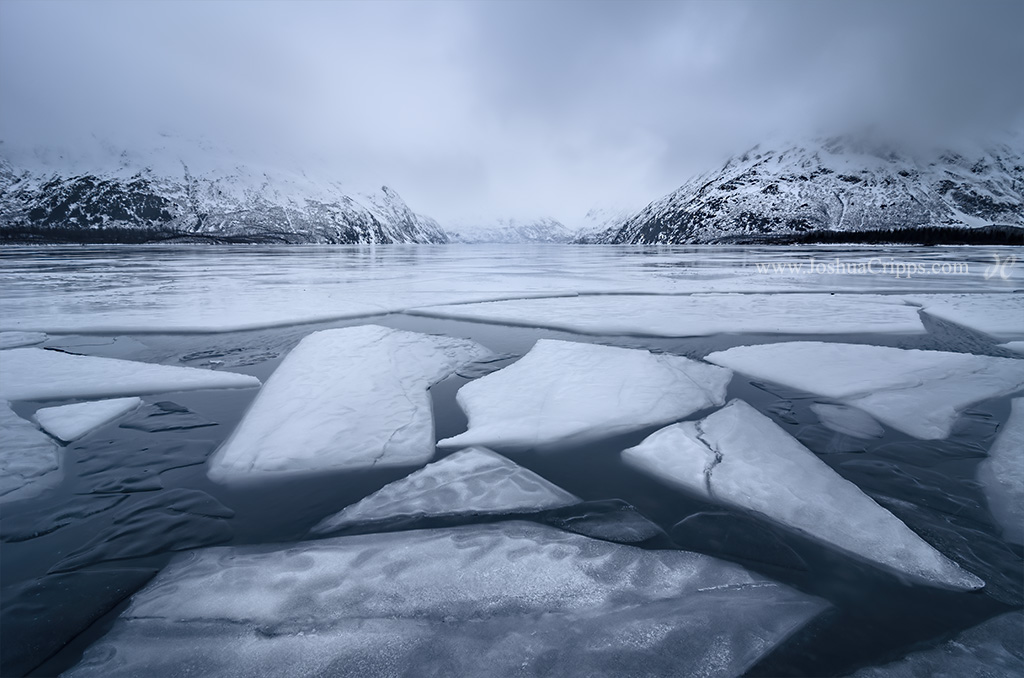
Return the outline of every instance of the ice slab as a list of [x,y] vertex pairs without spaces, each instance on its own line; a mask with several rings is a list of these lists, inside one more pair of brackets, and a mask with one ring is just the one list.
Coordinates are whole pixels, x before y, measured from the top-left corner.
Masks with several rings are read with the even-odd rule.
[[963,678],[969,676],[981,678],[1014,678],[1024,675],[1024,613],[1017,611],[997,616],[960,634],[954,638],[936,647],[912,653],[900,660],[883,666],[864,668],[854,674],[853,678],[917,678],[925,676],[929,678]]
[[14,412],[6,401],[0,400],[0,502],[22,499],[38,495],[61,480],[58,445],[30,422],[23,419]]
[[1003,535],[1006,540],[1018,544],[1024,544],[1024,398],[1014,398],[1012,402],[1010,416],[989,452],[989,458],[979,464],[977,472],[978,481],[982,483],[991,511],[1003,529]]
[[682,422],[654,433],[637,446],[622,452],[625,463],[700,498],[753,512],[847,552],[929,584],[958,589],[980,589],[984,583],[942,555],[898,519],[841,476],[772,421],[743,401],[734,400],[726,407],[697,422]]
[[1024,388],[1024,360],[935,351],[911,350],[871,345],[813,342],[787,342],[737,347],[708,355],[705,360],[751,376],[824,396],[861,409],[890,427],[921,439],[938,439],[947,437],[960,412],[971,404],[985,399],[1009,394]]
[[363,677],[405,675],[521,676],[620,676],[642,670],[651,675],[737,676],[822,609],[823,602],[728,563],[685,551],[643,549],[595,540],[533,523],[512,521],[494,524],[333,538],[280,547],[232,547],[208,549],[177,559],[136,596],[106,637],[94,644],[67,677],[203,675],[265,677],[288,675],[347,675]]
[[5,351],[0,357],[0,398],[10,400],[39,400],[73,398],[92,398],[146,394],[180,390],[243,388],[259,386],[260,382],[254,377],[238,373],[154,364],[126,360],[70,354],[65,352],[35,348],[17,348]]
[[46,341],[48,337],[45,333],[37,332],[9,331],[2,331],[0,334],[0,349],[7,349],[38,344]]
[[520,361],[461,387],[456,399],[469,418],[469,431],[438,442],[441,447],[480,445],[502,449],[540,448],[563,442],[584,442],[677,420],[701,409],[723,404],[731,371],[680,356],[591,344],[541,339]]
[[74,441],[95,429],[137,408],[143,401],[137,397],[120,398],[71,404],[37,410],[34,416],[36,421],[48,433],[65,442]]
[[809,407],[818,417],[822,425],[835,432],[863,439],[878,438],[884,434],[884,428],[872,417],[862,410],[849,406],[827,403],[814,403]]
[[952,294],[920,295],[907,298],[911,301],[922,304],[923,310],[930,315],[955,323],[986,334],[997,339],[1007,340],[1024,338],[1024,294],[1005,293],[993,294]]
[[236,430],[210,461],[209,476],[218,483],[349,468],[422,464],[434,453],[433,419],[428,388],[462,365],[484,357],[489,351],[473,341],[390,329],[371,325],[315,332],[304,338],[270,377]]
[[312,534],[326,534],[348,525],[399,516],[428,516],[505,513],[552,508],[578,503],[580,499],[510,460],[484,448],[469,448],[430,464],[406,477],[391,483],[360,501],[325,519],[312,529]]
[[550,328],[585,334],[668,336],[704,336],[722,333],[757,333],[824,334],[866,332],[914,334],[925,332],[917,308],[892,295],[826,294],[756,294],[605,295],[513,300],[426,307],[407,311],[412,314],[471,321]]

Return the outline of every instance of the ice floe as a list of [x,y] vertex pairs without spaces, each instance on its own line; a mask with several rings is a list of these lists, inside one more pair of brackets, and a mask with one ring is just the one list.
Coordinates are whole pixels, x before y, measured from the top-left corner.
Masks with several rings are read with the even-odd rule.
[[521,675],[620,676],[642,669],[649,675],[737,676],[824,608],[823,602],[723,561],[686,551],[643,549],[595,540],[533,523],[514,522],[333,538],[280,547],[227,547],[207,549],[176,560],[135,597],[107,635],[87,650],[81,663],[65,675],[74,678],[90,677],[203,675],[265,677],[288,675],[350,675],[363,677],[405,675],[517,676]]
[[311,531],[316,534],[326,534],[348,525],[400,516],[428,516],[505,513],[552,508],[578,503],[580,499],[529,470],[489,450],[482,448],[470,448],[431,463],[406,477],[391,483],[362,500],[323,520]]
[[890,427],[921,439],[938,439],[947,437],[960,412],[971,404],[985,399],[1009,394],[1024,388],[1024,361],[1010,358],[855,344],[812,342],[787,342],[737,347],[708,355],[706,360],[747,375],[824,396],[861,409]]
[[49,338],[45,333],[37,332],[9,331],[2,331],[0,334],[0,349],[7,349],[38,344],[45,341]]
[[137,395],[181,390],[243,388],[259,386],[259,380],[252,376],[230,372],[171,366],[118,359],[70,354],[65,352],[35,348],[17,348],[5,351],[0,357],[0,398],[11,400],[39,400],[73,398],[92,398]]
[[514,300],[426,307],[409,310],[411,314],[472,321],[551,328],[586,334],[668,336],[703,336],[722,333],[836,334],[860,332],[913,334],[925,332],[917,308],[907,304],[899,297],[889,295],[851,294],[755,294],[606,295]]
[[992,513],[1002,526],[1004,539],[1013,543],[1024,544],[1024,398],[1014,398],[1012,402],[1010,417],[989,452],[989,458],[978,464],[977,477],[982,484]]
[[942,555],[888,511],[877,504],[852,483],[844,479],[776,424],[743,401],[734,400],[726,407],[697,422],[686,422],[666,427],[621,454],[627,464],[701,498],[754,512],[833,546],[926,583],[958,589],[982,588],[983,582]]
[[838,433],[864,439],[881,437],[884,433],[884,428],[872,417],[862,410],[850,406],[827,403],[814,403],[809,407],[818,417],[822,424],[829,429]]
[[209,476],[220,483],[349,468],[412,465],[428,461],[434,453],[434,433],[429,387],[448,376],[460,366],[490,354],[486,348],[470,340],[414,333],[371,325],[315,332],[306,337],[293,349],[269,379],[233,434],[210,460]]
[[39,409],[33,417],[46,432],[65,442],[74,441],[95,429],[137,408],[143,401],[138,396],[70,404]]
[[1000,340],[1020,339],[1024,338],[1024,294],[1005,293],[979,294],[949,294],[921,295],[907,298],[911,301],[922,304],[923,310],[930,315],[970,328]]
[[482,445],[499,449],[539,448],[565,442],[584,442],[674,421],[707,407],[724,404],[725,391],[733,373],[727,370],[680,356],[591,344],[541,339],[520,361],[461,387],[456,399],[469,418],[469,431],[438,442],[438,446]]
[[41,493],[61,480],[59,450],[55,442],[30,422],[18,416],[6,401],[0,400],[0,502],[28,498]]
[[902,659],[882,666],[865,668],[854,674],[852,678],[917,678],[925,676],[929,678],[964,678],[968,676],[980,678],[1012,678],[1024,675],[1024,646],[1021,641],[1024,636],[1024,613],[1017,611],[998,616],[965,631],[936,647],[911,653]]

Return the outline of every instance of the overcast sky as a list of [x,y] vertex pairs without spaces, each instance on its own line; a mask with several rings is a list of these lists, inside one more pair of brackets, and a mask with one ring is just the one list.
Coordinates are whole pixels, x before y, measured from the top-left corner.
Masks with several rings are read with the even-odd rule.
[[99,134],[116,141],[159,131],[214,140],[253,156],[286,151],[297,158],[320,156],[342,180],[394,186],[413,208],[442,219],[472,215],[552,215],[569,223],[592,206],[639,207],[764,138],[839,131],[873,122],[936,140],[1024,127],[1024,2],[890,2],[507,2],[241,2],[0,2],[0,136],[11,143],[72,143],[82,135]]

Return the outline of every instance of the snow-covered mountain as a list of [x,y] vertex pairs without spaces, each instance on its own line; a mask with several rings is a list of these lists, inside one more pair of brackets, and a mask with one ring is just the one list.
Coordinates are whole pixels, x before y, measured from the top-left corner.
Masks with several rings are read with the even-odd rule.
[[971,229],[989,226],[1024,227],[1024,159],[1019,142],[967,150],[920,153],[899,152],[891,145],[869,143],[849,137],[838,137],[774,149],[756,147],[726,163],[722,168],[698,177],[590,241],[609,243],[672,243],[769,242],[801,239],[824,234],[826,238],[837,232],[882,233],[903,229],[948,228]]
[[329,178],[325,172],[306,171],[275,164],[253,164],[207,144],[166,137],[154,147],[125,150],[98,140],[86,150],[73,154],[50,149],[12,149],[6,144],[0,147],[0,240],[65,240],[146,242],[165,240],[239,242],[322,243],[445,243],[449,238],[433,219],[414,213],[395,191],[385,186],[375,191],[357,191]]
[[596,207],[587,211],[583,218],[574,223],[575,228],[574,242],[584,244],[598,242],[608,233],[615,233],[637,211],[624,208]]
[[467,220],[446,225],[446,229],[452,241],[464,243],[567,243],[572,241],[574,233],[559,221],[547,216],[534,219],[519,219],[513,218],[489,220]]

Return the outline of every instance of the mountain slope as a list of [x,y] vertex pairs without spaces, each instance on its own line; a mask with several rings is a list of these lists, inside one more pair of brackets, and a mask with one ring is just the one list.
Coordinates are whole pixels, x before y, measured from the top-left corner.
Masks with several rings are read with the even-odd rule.
[[990,225],[1024,227],[1024,162],[1021,151],[1005,145],[959,153],[950,151],[923,156],[897,153],[891,148],[838,137],[813,144],[789,146],[781,150],[754,149],[729,161],[719,170],[702,175],[627,219],[623,225],[593,239],[601,243],[672,243],[769,242],[795,240],[827,232],[855,235],[906,229],[940,228],[973,229]]
[[499,219],[491,221],[469,221],[449,225],[448,231],[453,241],[463,243],[569,243],[573,238],[574,233],[557,220],[549,217],[542,217],[535,219]]
[[44,150],[18,154],[5,152],[0,162],[0,238],[7,240],[39,240],[109,242],[141,242],[159,240],[303,243],[444,243],[449,239],[433,219],[415,214],[391,188],[357,194],[337,182],[308,177],[304,172],[244,163],[221,151],[177,141],[133,155],[104,144],[99,152],[81,158]]

